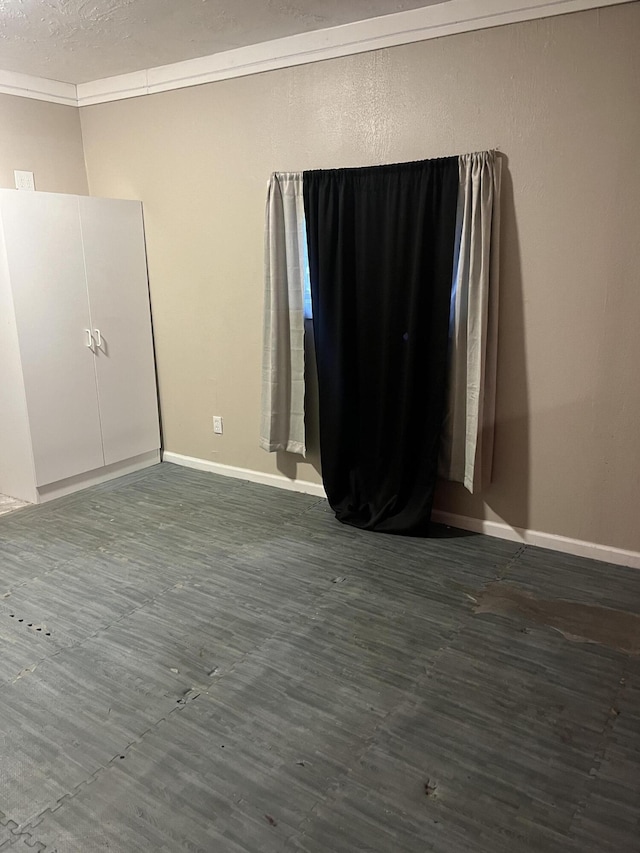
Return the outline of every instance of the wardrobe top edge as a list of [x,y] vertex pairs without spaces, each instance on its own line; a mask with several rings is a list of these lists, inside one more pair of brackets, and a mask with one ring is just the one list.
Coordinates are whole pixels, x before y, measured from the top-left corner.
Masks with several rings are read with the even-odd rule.
[[93,199],[107,201],[125,201],[139,204],[143,204],[141,199],[127,199],[116,197],[95,196],[87,194],[79,194],[56,192],[36,190],[19,190],[12,188],[0,187],[0,195],[4,196],[13,195],[18,193],[25,196],[49,196],[82,199]]

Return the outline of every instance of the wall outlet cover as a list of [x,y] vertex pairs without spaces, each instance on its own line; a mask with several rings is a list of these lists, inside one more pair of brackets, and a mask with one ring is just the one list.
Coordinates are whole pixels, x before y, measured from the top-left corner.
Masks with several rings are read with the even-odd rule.
[[223,420],[221,416],[213,416],[213,430],[215,434],[223,435]]
[[34,173],[30,171],[14,170],[15,186],[19,190],[35,191]]

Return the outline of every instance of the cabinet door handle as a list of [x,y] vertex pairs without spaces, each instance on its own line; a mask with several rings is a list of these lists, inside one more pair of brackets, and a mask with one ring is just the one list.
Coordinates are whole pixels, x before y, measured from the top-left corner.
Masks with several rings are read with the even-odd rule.
[[96,343],[98,348],[101,348],[102,344],[102,339],[100,330],[96,328],[94,332],[96,336]]
[[93,350],[93,339],[92,334],[90,329],[85,329],[87,336],[86,346],[91,349]]

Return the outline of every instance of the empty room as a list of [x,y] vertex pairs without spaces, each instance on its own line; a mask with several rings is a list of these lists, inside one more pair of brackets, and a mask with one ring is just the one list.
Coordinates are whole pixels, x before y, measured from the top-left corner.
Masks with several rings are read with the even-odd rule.
[[640,853],[640,284],[640,3],[603,0],[199,0],[9,0],[0,4],[0,851],[228,853]]

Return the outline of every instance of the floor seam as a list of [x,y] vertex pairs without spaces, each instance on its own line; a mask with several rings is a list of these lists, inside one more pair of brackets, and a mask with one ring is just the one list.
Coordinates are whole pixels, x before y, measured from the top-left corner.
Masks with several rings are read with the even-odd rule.
[[[213,684],[207,685],[201,684],[194,687],[181,699],[177,701],[176,706],[118,752],[105,764],[100,766],[84,780],[74,787],[72,791],[64,794],[56,801],[56,805],[45,809],[34,818],[24,823],[21,827],[13,821],[9,821],[18,831],[11,830],[17,839],[11,841],[9,846],[14,846],[22,835],[26,843],[34,849],[45,851],[47,846],[36,847],[28,841],[32,836],[31,830],[37,828],[47,815],[53,813],[76,797],[81,790],[94,782],[99,775],[121,759],[121,755],[127,753],[132,747],[140,744],[148,733],[162,725],[176,710],[180,710],[202,695],[209,695],[209,690]],[[3,685],[16,683],[23,675],[33,672],[40,665],[51,660],[62,652],[78,648],[102,634],[117,624],[175,589],[182,588],[197,576],[193,573],[175,584],[165,588],[157,594],[90,635],[75,643],[60,649],[52,655],[39,661],[32,670],[28,668],[11,681],[4,681]],[[277,629],[262,640],[249,650],[227,670],[215,678],[214,684],[231,674],[265,644],[280,634],[287,636],[290,632]],[[307,611],[317,606],[318,601],[333,591],[329,586],[326,591],[321,592],[316,601],[308,606]],[[251,547],[249,543],[240,547],[235,557]],[[304,614],[300,614],[299,618],[304,620]],[[0,811],[0,819],[4,815]],[[1,852],[4,845],[0,845]],[[42,842],[33,842],[37,845]]]
[[527,544],[522,543],[516,551],[493,580],[492,582],[499,582],[505,579],[505,578],[514,567],[519,560],[521,556],[525,553],[528,548]]
[[[604,757],[609,743],[609,739],[615,728],[619,713],[620,702],[625,690],[629,674],[629,658],[623,664],[621,675],[614,691],[613,700],[600,735],[600,745],[594,750],[593,763],[585,782],[588,786],[597,780]],[[570,837],[576,823],[586,811],[592,792],[589,788],[584,787],[585,795],[579,802],[570,819],[567,834]]]
[[[197,574],[193,573],[162,589],[156,594],[146,599],[135,607],[127,611],[87,636],[61,648],[50,655],[39,659],[36,663],[25,668],[13,678],[0,682],[0,688],[15,683],[23,677],[33,672],[44,663],[51,660],[64,652],[80,648],[87,643],[105,633],[112,628],[149,605],[155,603],[173,590],[182,588],[196,578]],[[241,545],[238,554],[250,546]]]
[[[195,685],[183,698],[178,700],[175,707],[148,728],[114,755],[109,761],[98,768],[84,780],[74,787],[71,792],[66,793],[56,800],[56,805],[45,809],[34,818],[24,823],[18,832],[13,832],[17,836],[24,835],[25,842],[32,846],[26,839],[32,837],[31,830],[37,828],[48,814],[53,814],[66,803],[70,802],[85,788],[94,782],[100,774],[121,760],[123,754],[127,754],[131,748],[141,744],[146,736],[169,720],[169,717],[177,711],[185,708],[202,695],[209,695],[209,689],[215,684],[234,672],[237,666],[241,665],[261,648],[260,647],[274,638],[280,633],[286,636],[289,632],[276,630],[257,644],[227,670],[217,677],[212,685]],[[46,851],[45,845],[34,849]],[[329,588],[322,596],[333,591]],[[179,587],[178,583],[168,590]],[[301,822],[305,820],[307,816],[302,816]],[[117,623],[113,621],[108,628]],[[17,829],[18,825],[10,821]],[[4,848],[0,844],[0,852]]]
[[[632,711],[637,663],[633,657],[601,655],[584,646],[557,647],[544,636],[515,637],[508,621],[476,615],[474,597],[492,585],[526,585],[538,575],[552,587],[565,562],[522,542],[496,543],[486,537],[403,543],[340,525],[322,497],[298,497],[247,483],[228,492],[201,472],[167,474],[158,476],[109,494],[95,492],[63,510],[0,527],[0,550],[11,551],[9,579],[27,615],[45,611],[60,622],[59,632],[38,644],[7,617],[6,644],[17,644],[3,668],[10,684],[21,663],[33,661],[34,679],[0,692],[12,721],[5,733],[1,804],[22,826],[0,814],[0,850],[66,852],[110,845],[123,850],[224,848],[285,851],[347,849],[388,850],[463,849],[470,839],[482,851],[606,849],[632,846],[638,810],[633,801],[636,740]],[[594,598],[601,594],[603,573],[577,563],[565,577]],[[110,544],[102,560],[94,543],[111,542],[141,568],[134,573],[118,562]],[[621,574],[617,594],[631,598],[638,585]],[[439,788],[430,808],[423,788],[428,782]],[[81,558],[66,559],[71,546],[81,551]],[[128,532],[139,527],[137,542]]]
[[[15,676],[0,682],[0,688],[14,684],[22,678],[32,673],[44,663],[52,660],[64,652],[80,648],[88,642],[105,633],[111,628],[151,604],[155,603],[173,590],[178,589],[194,580],[198,577],[195,572],[184,577],[179,581],[162,589],[155,595],[150,597],[135,607],[121,615],[107,624],[102,626],[91,634],[58,650],[51,654],[38,659],[35,663],[24,668]],[[74,560],[70,560],[43,574],[18,585],[16,589],[42,578]],[[237,552],[233,554],[233,559],[239,559],[245,553],[251,549],[251,542],[239,546]],[[322,503],[325,499],[320,499],[294,518],[302,516],[314,506]],[[255,646],[245,657],[254,652],[259,646]],[[291,517],[282,526],[286,527],[289,523]],[[6,601],[9,597],[5,594],[2,598]],[[321,597],[327,594],[322,592]],[[331,588],[326,591],[331,593]]]
[[[376,737],[379,731],[391,721],[393,717],[401,712],[403,708],[410,708],[412,703],[416,701],[420,688],[431,678],[431,674],[446,651],[450,650],[452,645],[463,631],[465,626],[463,622],[459,622],[451,632],[442,646],[435,653],[428,667],[424,665],[425,671],[415,681],[411,696],[406,697],[387,713],[378,723],[361,751],[354,762],[354,766],[358,766],[374,746]],[[298,837],[307,835],[301,828],[303,824],[314,816],[316,809],[335,793],[340,784],[352,778],[353,769],[350,769],[344,777],[329,784],[324,793],[324,797],[316,802],[298,825]],[[523,543],[502,568],[496,563],[497,572],[494,577],[486,580],[480,586],[479,592],[491,583],[499,582],[513,566],[528,547]]]
[[50,655],[39,659],[36,663],[25,668],[16,676],[0,683],[0,687],[6,686],[17,683],[20,679],[32,673],[44,663],[47,663],[63,653],[80,648],[90,641],[104,633],[114,626],[118,624],[123,620],[133,615],[144,607],[155,602],[174,589],[180,588],[185,582],[181,581],[163,589],[155,596],[151,597],[125,613],[85,637],[58,649]]
[[[47,845],[37,841],[31,844],[29,839],[33,838],[33,830],[38,828],[45,819],[73,800],[85,789],[96,781],[100,775],[126,758],[126,754],[134,747],[140,744],[148,734],[157,730],[170,720],[172,715],[181,711],[198,698],[201,693],[191,690],[184,696],[162,717],[151,725],[103,764],[87,777],[55,801],[55,805],[45,808],[34,817],[20,825],[10,820],[6,821],[6,817],[0,811],[0,824],[4,816],[5,823],[16,838],[9,846],[15,843],[22,837],[27,845],[43,853],[48,849]],[[0,852],[4,846],[0,844]]]

